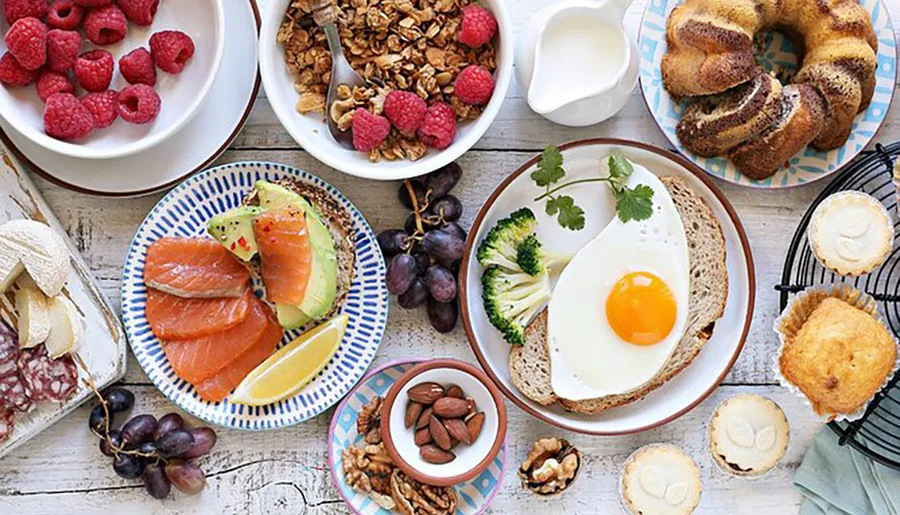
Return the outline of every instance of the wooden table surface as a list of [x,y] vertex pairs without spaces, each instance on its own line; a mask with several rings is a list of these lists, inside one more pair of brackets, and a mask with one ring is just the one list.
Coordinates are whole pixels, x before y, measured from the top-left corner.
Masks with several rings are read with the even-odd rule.
[[[770,366],[777,342],[771,326],[779,310],[774,286],[779,280],[784,254],[800,217],[828,180],[796,189],[773,191],[752,190],[719,183],[738,212],[748,234],[756,263],[757,285],[756,313],[744,351],[720,389],[693,411],[666,426],[633,436],[610,438],[589,437],[559,430],[536,420],[508,402],[510,458],[515,469],[536,437],[562,435],[583,451],[585,462],[579,481],[564,496],[542,501],[522,489],[513,471],[508,473],[489,513],[624,513],[618,501],[617,483],[622,463],[635,448],[649,443],[666,442],[681,446],[699,462],[704,488],[699,513],[762,514],[796,513],[801,500],[790,481],[813,437],[822,427],[796,397],[777,385]],[[327,514],[348,512],[332,484],[326,465],[325,439],[333,410],[294,428],[261,433],[220,430],[217,448],[200,463],[208,475],[208,488],[199,496],[189,497],[177,492],[161,502],[148,497],[140,481],[126,481],[113,474],[110,459],[101,455],[87,427],[89,407],[82,407],[0,461],[0,514],[63,513],[197,513],[224,514],[241,513]],[[505,176],[547,144],[592,137],[619,137],[670,147],[655,125],[636,88],[628,105],[613,119],[591,128],[571,129],[551,124],[530,111],[518,87],[514,83],[496,121],[474,148],[459,160],[465,174],[456,192],[465,206],[464,225],[468,226],[487,195]],[[757,393],[771,397],[785,409],[793,431],[787,456],[773,472],[754,482],[728,477],[716,468],[706,447],[707,422],[718,403],[736,393]],[[136,199],[106,199],[81,195],[59,188],[35,176],[34,180],[80,250],[109,300],[118,309],[121,266],[134,232],[162,193]],[[365,181],[329,169],[298,148],[276,118],[262,93],[245,128],[217,164],[249,160],[278,162],[305,169],[332,183],[357,205],[376,231],[402,225],[407,212],[396,202],[397,183]],[[388,326],[375,365],[405,356],[450,357],[476,362],[461,326],[446,336],[432,331],[423,310],[403,311],[392,299]],[[135,413],[163,414],[176,409],[148,380],[129,351],[128,372],[123,382],[137,394]],[[513,0],[509,2],[517,31],[531,14],[550,0]],[[900,139],[897,101],[875,140],[885,143]],[[634,0],[625,23],[634,35],[647,0]],[[894,20],[900,20],[900,2],[888,1]]]

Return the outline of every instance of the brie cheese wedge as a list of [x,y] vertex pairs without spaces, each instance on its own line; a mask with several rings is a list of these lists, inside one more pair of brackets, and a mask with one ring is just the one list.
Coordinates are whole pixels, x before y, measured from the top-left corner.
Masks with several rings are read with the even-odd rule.
[[[29,277],[28,281],[19,281],[20,288],[15,295],[15,308],[18,315],[18,322],[19,344],[20,348],[29,348],[34,347],[46,341],[50,333],[51,324],[50,319],[49,299],[36,287],[31,286],[32,282]],[[27,274],[23,279],[28,278]]]
[[65,243],[61,236],[45,224],[36,221],[20,219],[7,222],[0,227],[0,244],[10,248],[15,254],[43,293],[49,297],[54,297],[62,291],[69,273],[69,254]]
[[21,261],[17,252],[10,246],[0,243],[0,293],[5,292],[16,280],[24,270],[24,266]]
[[49,299],[50,330],[49,335],[45,343],[49,356],[54,359],[68,353],[74,352],[80,349],[84,338],[84,326],[76,307],[65,297],[59,295]]

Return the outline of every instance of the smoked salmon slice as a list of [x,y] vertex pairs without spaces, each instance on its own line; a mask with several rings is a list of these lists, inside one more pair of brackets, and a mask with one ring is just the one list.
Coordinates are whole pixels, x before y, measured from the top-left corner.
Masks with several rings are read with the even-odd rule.
[[162,341],[196,339],[225,331],[242,322],[246,318],[254,293],[249,289],[240,297],[228,297],[208,299],[187,299],[168,294],[154,289],[149,289],[145,308],[145,316],[154,334]]
[[250,308],[244,320],[230,329],[207,336],[189,340],[167,341],[163,342],[163,349],[176,374],[191,383],[198,383],[215,375],[221,370],[228,366],[257,342],[269,325],[269,321],[273,314],[271,308],[254,296],[250,302]]
[[196,298],[240,297],[248,288],[250,276],[249,271],[230,254],[222,245],[210,239],[198,238],[166,237],[158,240],[149,246],[144,268],[144,281],[147,286],[179,297]]
[[194,385],[200,397],[209,402],[218,402],[222,400],[233,390],[237,387],[246,376],[272,354],[283,336],[283,329],[274,318],[270,317],[265,331],[256,343],[231,364],[212,377]]
[[304,212],[293,206],[265,212],[253,219],[253,229],[262,263],[262,274],[268,301],[275,303],[299,306],[304,298],[312,267],[312,249]]

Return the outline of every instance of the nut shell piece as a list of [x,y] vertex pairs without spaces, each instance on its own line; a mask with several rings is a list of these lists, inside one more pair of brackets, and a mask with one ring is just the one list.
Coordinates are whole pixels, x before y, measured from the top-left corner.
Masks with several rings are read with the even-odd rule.
[[553,496],[561,493],[569,487],[576,478],[581,469],[582,461],[581,453],[565,439],[559,439],[552,437],[541,439],[535,442],[525,461],[521,465],[518,471],[523,487],[538,495],[545,496]]

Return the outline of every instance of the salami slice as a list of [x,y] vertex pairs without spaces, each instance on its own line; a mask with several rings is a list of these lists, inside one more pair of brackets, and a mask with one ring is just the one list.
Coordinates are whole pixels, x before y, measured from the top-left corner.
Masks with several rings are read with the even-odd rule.
[[11,435],[14,429],[14,411],[11,409],[2,409],[0,412],[0,442],[7,440]]
[[6,324],[0,321],[0,409],[9,408],[21,411],[28,411],[33,403],[27,394],[22,380],[17,368],[17,361],[19,357],[18,338],[15,332]]
[[18,370],[24,384],[26,394],[34,403],[46,400],[60,402],[69,399],[76,390],[78,377],[77,368],[71,356],[67,355],[52,360],[48,355],[44,344],[33,348],[22,351],[18,361]]

